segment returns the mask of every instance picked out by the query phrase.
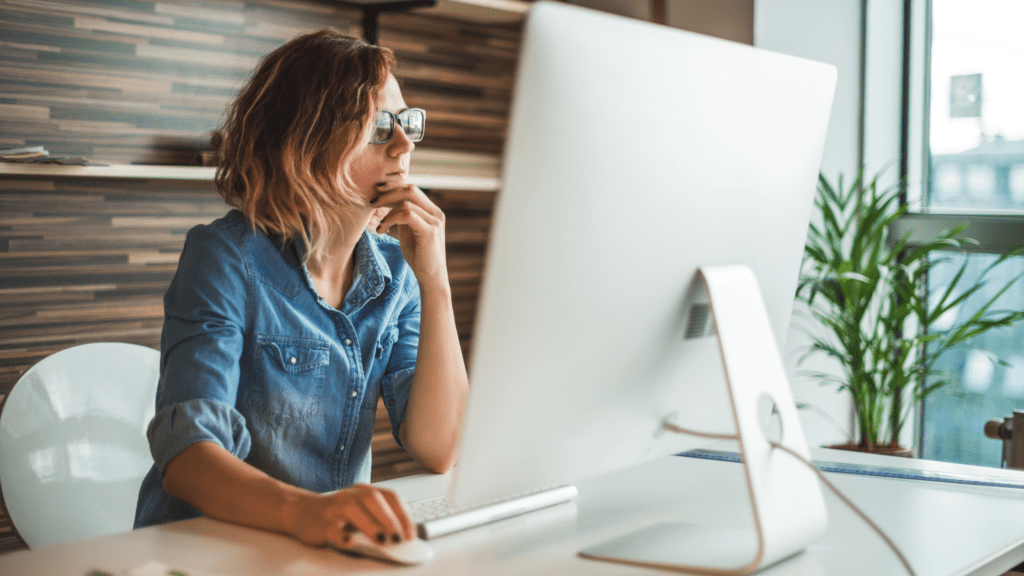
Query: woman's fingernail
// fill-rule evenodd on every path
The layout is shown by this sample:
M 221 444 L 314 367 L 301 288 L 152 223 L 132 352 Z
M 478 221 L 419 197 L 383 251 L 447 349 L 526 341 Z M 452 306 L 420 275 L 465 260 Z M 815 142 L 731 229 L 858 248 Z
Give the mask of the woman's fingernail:
M 352 537 L 350 532 L 347 531 L 343 533 L 343 538 L 342 536 L 343 543 L 347 544 L 350 543 Z
M 383 544 L 385 543 L 387 539 L 384 533 L 380 532 L 376 535 L 376 539 L 378 543 Z
M 398 543 L 402 541 L 402 538 L 400 534 L 396 533 L 394 533 L 391 538 L 394 543 Z

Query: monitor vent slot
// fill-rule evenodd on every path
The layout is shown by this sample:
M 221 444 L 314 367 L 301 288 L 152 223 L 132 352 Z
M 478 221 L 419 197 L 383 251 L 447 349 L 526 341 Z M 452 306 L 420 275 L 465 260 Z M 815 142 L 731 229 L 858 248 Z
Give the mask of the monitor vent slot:
M 691 306 L 684 339 L 695 339 L 714 334 L 714 327 L 711 318 L 711 313 L 710 306 L 705 303 L 699 303 Z

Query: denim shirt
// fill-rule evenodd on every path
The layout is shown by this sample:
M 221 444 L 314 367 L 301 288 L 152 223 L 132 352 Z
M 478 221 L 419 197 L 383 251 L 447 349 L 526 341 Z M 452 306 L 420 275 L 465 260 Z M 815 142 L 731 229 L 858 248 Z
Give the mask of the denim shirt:
M 321 493 L 370 480 L 370 447 L 379 395 L 383 395 L 395 440 L 406 409 L 419 340 L 420 304 L 418 285 L 395 239 L 365 232 L 355 247 L 354 282 L 338 311 L 318 296 L 295 243 L 282 244 L 254 230 L 240 212 L 234 211 L 209 225 L 195 227 L 188 233 L 176 274 L 165 297 L 160 380 L 157 391 L 155 416 L 147 429 L 154 465 L 140 487 L 135 528 L 201 515 L 198 510 L 165 493 L 161 479 L 165 466 L 184 449 L 199 441 L 213 441 L 237 457 L 283 482 Z

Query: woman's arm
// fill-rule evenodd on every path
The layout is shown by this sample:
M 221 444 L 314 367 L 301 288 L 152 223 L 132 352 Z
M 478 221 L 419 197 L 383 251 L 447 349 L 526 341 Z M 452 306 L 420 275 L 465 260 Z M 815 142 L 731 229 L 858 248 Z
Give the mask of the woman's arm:
M 348 548 L 352 530 L 358 530 L 379 541 L 399 541 L 414 538 L 415 529 L 399 498 L 392 491 L 367 485 L 356 485 L 331 493 L 319 494 L 281 482 L 239 459 L 215 442 L 204 441 L 193 444 L 174 457 L 164 469 L 163 484 L 167 493 L 190 504 L 207 516 L 243 525 L 289 534 L 309 545 L 318 546 L 330 544 L 340 548 Z
M 437 474 L 446 472 L 455 464 L 463 411 L 468 391 L 468 379 L 455 326 L 451 292 L 449 286 L 426 287 L 421 284 L 421 313 L 420 336 L 415 369 L 405 419 L 398 429 L 403 444 L 416 460 Z
M 404 422 L 399 425 L 399 438 L 415 460 L 434 472 L 441 473 L 450 469 L 455 463 L 463 411 L 468 393 L 468 378 L 456 329 L 445 255 L 444 214 L 417 186 L 404 183 L 398 185 L 388 184 L 380 189 L 385 192 L 373 202 L 378 206 L 391 206 L 391 210 L 379 225 L 377 231 L 381 233 L 396 225 L 403 255 L 416 277 L 419 285 L 421 302 L 420 335 L 415 368 Z

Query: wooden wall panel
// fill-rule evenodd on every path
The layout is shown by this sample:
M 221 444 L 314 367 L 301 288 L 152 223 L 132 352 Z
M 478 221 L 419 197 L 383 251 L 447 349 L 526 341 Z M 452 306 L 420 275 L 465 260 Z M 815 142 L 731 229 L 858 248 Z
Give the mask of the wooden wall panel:
M 120 341 L 158 348 L 163 317 L 162 296 L 174 274 L 185 233 L 192 226 L 222 216 L 227 209 L 209 182 L 184 182 L 161 180 L 7 178 L 0 179 L 0 392 L 5 395 L 24 371 L 46 356 L 71 346 L 93 342 Z M 0 551 L 22 548 L 5 517 L 0 518 Z
M 0 180 L 0 361 L 0 392 L 5 394 L 23 372 L 40 359 L 67 346 L 99 341 L 125 341 L 158 347 L 162 317 L 162 295 L 174 273 L 185 232 L 193 225 L 224 215 L 226 208 L 210 184 L 171 181 L 7 178 Z
M 0 148 L 43 144 L 56 155 L 80 156 L 111 163 L 182 164 L 193 162 L 198 149 L 208 147 L 209 133 L 219 125 L 224 108 L 261 57 L 300 32 L 331 26 L 360 36 L 360 12 L 330 1 L 257 1 L 159 2 L 140 0 L 93 0 L 89 2 L 0 0 Z M 504 140 L 510 93 L 519 41 L 519 26 L 470 24 L 417 14 L 382 14 L 380 43 L 395 49 L 399 59 L 397 74 L 404 87 L 407 103 L 429 109 L 429 125 L 423 147 L 499 153 Z
M 99 162 L 130 164 L 191 164 L 220 121 L 223 110 L 260 57 L 300 32 L 331 26 L 359 35 L 359 12 L 327 0 L 49 0 L 0 0 L 0 148 L 42 144 L 55 155 L 88 157 Z M 185 233 L 192 225 L 222 216 L 226 209 L 210 183 L 161 180 L 21 177 L 0 176 L 0 397 L 39 359 L 72 345 L 100 341 L 125 341 L 158 348 L 162 316 L 162 297 L 175 269 Z M 395 48 L 400 63 L 397 72 L 407 103 L 428 109 L 428 132 L 418 147 L 499 154 L 503 145 L 520 31 L 518 25 L 486 25 L 452 21 L 420 13 L 381 15 L 380 43 Z M 437 190 L 430 192 L 448 216 L 449 265 L 459 333 L 464 352 L 469 349 L 494 194 Z M 413 462 L 391 439 L 385 418 L 374 440 L 374 479 L 390 478 L 418 471 Z M 24 547 L 12 533 L 6 517 L 0 516 L 0 552 Z

